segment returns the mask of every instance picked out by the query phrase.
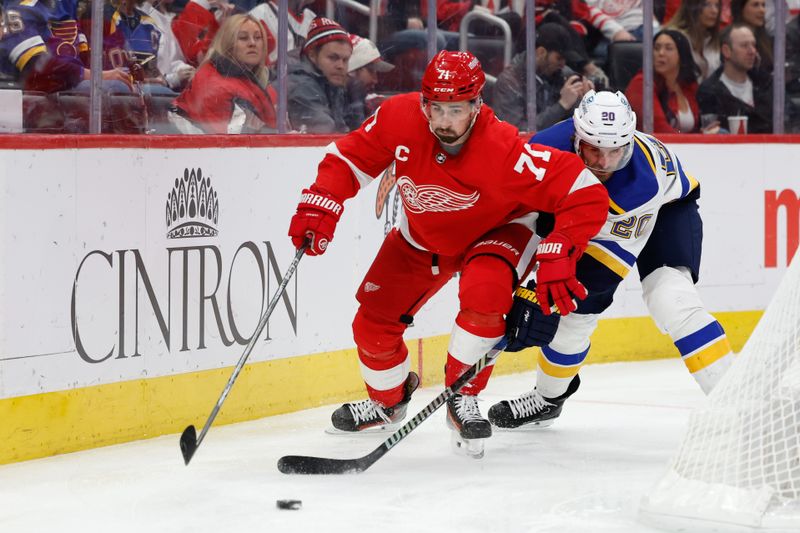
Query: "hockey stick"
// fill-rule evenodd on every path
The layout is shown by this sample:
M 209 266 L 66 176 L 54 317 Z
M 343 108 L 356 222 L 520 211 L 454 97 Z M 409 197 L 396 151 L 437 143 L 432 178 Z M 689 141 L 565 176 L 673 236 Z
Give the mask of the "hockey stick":
M 198 438 L 195 427 L 191 424 L 184 430 L 180 438 L 180 448 L 186 465 L 188 465 L 197 449 L 200 445 L 222 406 L 244 365 L 280 298 L 283 294 L 299 263 L 309 245 L 307 240 L 297 251 L 294 259 L 286 271 L 282 280 L 266 311 L 261 317 L 256 329 L 237 364 L 223 391 L 206 422 Z
M 354 459 L 339 459 L 291 455 L 281 457 L 278 462 L 278 469 L 285 474 L 338 474 L 359 473 L 365 471 L 429 417 L 451 397 L 460 390 L 476 375 L 493 361 L 504 349 L 508 341 L 504 336 L 497 344 L 474 365 L 465 371 L 451 386 L 447 388 L 415 416 L 395 432 L 373 451 L 362 457 Z

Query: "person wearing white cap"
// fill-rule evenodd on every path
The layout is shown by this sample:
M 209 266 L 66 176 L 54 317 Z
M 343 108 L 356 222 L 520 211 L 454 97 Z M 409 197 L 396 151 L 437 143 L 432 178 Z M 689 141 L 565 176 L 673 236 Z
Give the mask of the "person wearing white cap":
M 358 128 L 367 116 L 371 114 L 379 99 L 373 92 L 378 83 L 378 73 L 385 73 L 394 69 L 394 65 L 383 60 L 377 46 L 370 40 L 351 33 L 350 40 L 353 46 L 353 51 L 349 61 L 348 68 L 349 76 L 346 93 L 346 113 L 345 120 L 351 130 Z M 374 105 L 368 105 L 369 101 Z
M 351 76 L 361 81 L 368 90 L 372 90 L 377 84 L 377 73 L 385 73 L 394 69 L 395 66 L 383 60 L 377 46 L 370 40 L 351 33 L 350 38 L 353 47 L 353 51 L 348 64 L 348 70 Z

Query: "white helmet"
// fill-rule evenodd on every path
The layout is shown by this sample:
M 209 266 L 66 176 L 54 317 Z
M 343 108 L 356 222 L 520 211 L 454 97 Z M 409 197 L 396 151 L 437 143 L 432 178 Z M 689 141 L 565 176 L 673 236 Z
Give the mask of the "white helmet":
M 633 152 L 633 139 L 636 126 L 636 116 L 623 92 L 598 91 L 590 90 L 585 94 L 573 115 L 575 134 L 574 144 L 576 153 L 580 154 L 580 142 L 582 141 L 597 148 L 606 149 L 624 148 L 624 153 L 615 168 L 606 170 L 617 170 L 623 167 L 629 162 Z

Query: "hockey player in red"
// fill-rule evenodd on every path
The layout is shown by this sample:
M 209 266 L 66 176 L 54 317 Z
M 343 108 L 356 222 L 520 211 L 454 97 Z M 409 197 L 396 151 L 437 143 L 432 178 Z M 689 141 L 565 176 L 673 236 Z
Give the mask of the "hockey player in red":
M 297 248 L 310 236 L 309 255 L 323 254 L 332 239 L 345 200 L 354 196 L 393 162 L 404 207 L 399 227 L 390 231 L 356 294 L 360 305 L 352 326 L 369 399 L 340 406 L 331 416 L 335 430 L 353 432 L 401 421 L 409 401 L 420 380 L 411 368 L 403 333 L 423 304 L 459 272 L 459 309 L 451 335 L 445 372 L 445 385 L 450 385 L 499 341 L 505 332 L 504 315 L 511 309 L 513 290 L 538 260 L 539 289 L 549 314 L 552 303 L 565 315 L 575 308 L 574 298 L 585 298 L 585 290 L 575 277 L 575 262 L 606 219 L 609 195 L 576 155 L 521 141 L 516 128 L 499 120 L 480 99 L 485 77 L 478 60 L 468 52 L 441 51 L 429 64 L 423 76 L 422 92 L 399 95 L 386 100 L 359 128 L 329 145 L 314 184 L 304 190 L 288 232 Z M 448 402 L 448 423 L 472 454 L 481 457 L 483 440 L 491 435 L 491 427 L 478 410 L 476 395 L 485 387 L 492 370 L 489 366 Z M 539 211 L 555 214 L 555 227 L 544 241 L 535 232 Z

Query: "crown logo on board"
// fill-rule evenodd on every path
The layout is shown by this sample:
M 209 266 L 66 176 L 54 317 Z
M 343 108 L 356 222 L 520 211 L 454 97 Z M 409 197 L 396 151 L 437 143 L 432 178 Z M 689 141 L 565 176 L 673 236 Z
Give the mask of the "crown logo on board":
M 208 177 L 203 177 L 201 168 L 191 169 L 186 168 L 182 178 L 177 178 L 172 191 L 168 194 L 166 206 L 167 238 L 171 239 L 201 237 L 215 237 L 218 233 L 216 226 L 218 221 L 219 207 L 217 193 L 213 188 Z

